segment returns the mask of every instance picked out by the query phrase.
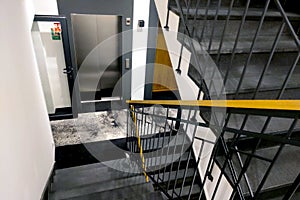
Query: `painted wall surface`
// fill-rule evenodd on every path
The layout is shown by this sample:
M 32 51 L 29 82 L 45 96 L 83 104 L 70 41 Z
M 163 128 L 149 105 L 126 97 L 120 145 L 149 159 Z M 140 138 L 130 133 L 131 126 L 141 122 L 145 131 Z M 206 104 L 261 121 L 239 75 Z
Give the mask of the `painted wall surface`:
M 41 196 L 54 162 L 54 145 L 41 85 L 31 37 L 31 29 L 34 13 L 34 3 L 30 0 L 3 0 L 0 9 L 0 22 L 2 29 L 0 33 L 0 57 L 1 61 L 0 74 L 0 132 L 1 136 L 0 155 L 0 199 L 11 200 L 38 200 Z
M 149 13 L 150 0 L 134 0 L 133 24 L 133 39 L 132 46 L 133 50 L 132 57 L 132 74 L 131 97 L 132 100 L 140 100 L 144 99 L 144 91 L 145 79 L 146 65 L 147 47 L 148 33 Z M 145 27 L 142 29 L 138 29 L 138 20 L 145 20 Z

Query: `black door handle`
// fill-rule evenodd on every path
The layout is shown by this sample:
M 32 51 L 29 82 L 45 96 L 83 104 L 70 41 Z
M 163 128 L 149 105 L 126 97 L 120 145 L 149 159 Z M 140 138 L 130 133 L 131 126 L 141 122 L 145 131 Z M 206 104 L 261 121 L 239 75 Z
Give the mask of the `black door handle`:
M 64 74 L 71 74 L 73 71 L 73 69 L 71 68 L 66 69 L 68 68 L 64 68 L 63 71 Z

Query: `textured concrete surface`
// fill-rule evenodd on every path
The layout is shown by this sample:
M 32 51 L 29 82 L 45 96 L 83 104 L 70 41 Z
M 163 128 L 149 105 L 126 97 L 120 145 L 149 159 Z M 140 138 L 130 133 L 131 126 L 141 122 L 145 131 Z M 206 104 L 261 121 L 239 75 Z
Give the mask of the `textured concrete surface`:
M 92 142 L 105 140 L 112 139 L 122 138 L 126 137 L 126 111 L 110 112 L 105 111 L 103 112 L 99 112 L 79 114 L 78 119 L 72 119 L 53 121 L 51 123 L 52 130 L 54 139 L 56 146 L 61 146 L 65 145 L 78 144 L 88 142 Z

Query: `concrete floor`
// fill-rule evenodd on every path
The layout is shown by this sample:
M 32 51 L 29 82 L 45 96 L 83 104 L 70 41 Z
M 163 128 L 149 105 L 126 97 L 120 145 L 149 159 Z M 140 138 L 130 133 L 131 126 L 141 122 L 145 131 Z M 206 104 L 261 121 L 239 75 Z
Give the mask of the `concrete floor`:
M 74 119 L 51 121 L 51 126 L 55 143 L 56 146 L 60 146 L 76 144 L 114 139 L 126 137 L 126 111 L 117 111 L 111 112 L 106 111 L 102 112 L 98 112 L 79 114 L 78 118 Z

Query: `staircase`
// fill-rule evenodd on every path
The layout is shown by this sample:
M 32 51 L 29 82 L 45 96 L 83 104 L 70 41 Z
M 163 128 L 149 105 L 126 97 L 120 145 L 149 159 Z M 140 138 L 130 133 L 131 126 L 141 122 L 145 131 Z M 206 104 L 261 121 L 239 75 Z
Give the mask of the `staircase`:
M 71 199 L 69 200 L 114 199 L 137 199 L 135 200 L 143 199 L 147 200 L 156 199 L 162 199 L 160 192 L 155 192 L 151 182 L 146 183 L 144 175 L 138 174 L 132 174 L 118 171 L 107 167 L 105 163 L 97 163 L 95 164 L 85 165 L 81 166 L 57 170 L 53 178 L 53 182 L 51 187 L 50 200 Z
M 164 133 L 158 133 L 142 138 L 142 143 L 144 147 L 145 162 L 149 171 L 148 176 L 151 178 L 146 183 L 146 178 L 139 166 L 139 156 L 134 155 L 129 153 L 129 149 L 125 149 L 136 143 L 136 138 L 118 139 L 110 141 L 103 141 L 84 144 L 87 150 L 81 145 L 74 145 L 57 148 L 57 165 L 59 169 L 55 170 L 49 193 L 49 200 L 57 200 L 68 199 L 72 200 L 111 199 L 143 199 L 147 200 L 160 199 L 198 199 L 200 191 L 200 178 L 196 169 L 195 171 L 196 162 L 191 150 L 188 146 L 191 142 L 186 139 L 186 150 L 182 151 L 183 137 L 179 135 L 176 143 L 170 143 L 168 150 L 163 146 L 177 135 L 177 131 L 171 131 Z M 90 153 L 104 161 L 99 163 Z M 162 189 L 168 189 L 165 195 L 162 191 Z M 197 184 L 192 184 L 193 180 L 197 180 Z M 156 151 L 160 149 L 164 149 L 161 153 Z M 164 165 L 166 160 L 168 160 L 168 164 Z
M 180 21 L 178 32 L 185 35 L 178 35 L 178 39 L 186 49 L 192 52 L 191 48 L 187 40 L 184 36 L 188 34 L 187 28 L 192 38 L 208 53 L 216 65 L 224 80 L 226 99 L 300 99 L 299 92 L 300 84 L 297 78 L 300 74 L 299 53 L 300 48 L 299 42 L 294 39 L 299 37 L 300 23 L 300 13 L 292 8 L 298 4 L 291 1 L 278 1 L 283 8 L 281 12 L 275 0 L 268 1 L 238 0 L 206 0 L 202 1 L 192 0 L 179 0 L 177 5 L 176 0 L 169 0 L 169 7 L 170 11 L 185 19 Z M 197 66 L 190 66 L 189 75 L 198 85 L 205 75 L 196 71 Z M 197 49 L 200 65 L 205 65 L 203 58 L 201 61 L 201 52 Z M 207 85 L 207 91 L 212 91 L 211 85 Z M 288 20 L 289 24 L 285 21 L 284 16 Z M 213 97 L 214 94 L 209 94 Z
M 144 156 L 144 169 L 154 183 L 155 188 L 160 188 L 169 199 L 237 199 L 262 199 L 266 200 L 293 199 L 299 198 L 300 172 L 300 160 L 299 156 L 300 150 L 298 123 L 299 107 L 289 111 L 282 107 L 282 101 L 251 101 L 244 107 L 241 102 L 235 100 L 227 102 L 227 109 L 223 117 L 224 123 L 220 126 L 213 120 L 202 122 L 197 113 L 212 109 L 208 101 L 169 101 L 151 101 L 129 101 L 132 105 L 136 106 L 133 111 L 138 129 L 133 125 L 129 135 L 134 136 L 138 130 L 140 142 L 133 140 L 128 144 L 134 147 L 140 146 L 143 150 Z M 283 131 L 276 134 L 268 132 L 275 127 L 269 121 L 276 118 L 277 123 L 281 124 Z M 256 117 L 267 119 L 259 127 L 252 124 Z M 176 173 L 183 175 L 179 176 L 174 175 L 175 187 L 169 186 L 174 180 L 167 179 Z M 155 149 L 162 149 L 159 153 L 155 152 L 151 154 L 154 143 Z M 162 131 L 154 135 L 148 134 L 157 129 Z M 189 164 L 202 167 L 197 169 L 190 168 Z M 152 108 L 160 103 L 165 107 L 157 108 Z M 180 159 L 171 159 L 178 154 Z M 177 115 L 169 111 L 176 109 Z M 228 189 L 226 182 L 231 186 L 232 190 Z M 153 170 L 153 167 L 158 165 L 158 170 Z M 235 123 L 238 118 L 241 125 Z M 175 195 L 187 194 L 179 197 Z M 210 117 L 214 118 L 213 111 Z M 218 191 L 227 191 L 224 194 Z M 286 101 L 286 104 L 294 103 Z M 257 105 L 262 106 L 258 109 Z
M 219 70 L 225 86 L 224 91 L 227 99 L 252 99 L 253 105 L 241 108 L 239 102 L 233 101 L 234 106 L 226 106 L 222 118 L 224 123 L 217 123 L 214 107 L 200 101 L 195 103 L 154 101 L 129 102 L 127 138 L 122 141 L 122 149 L 128 153 L 115 154 L 111 160 L 107 156 L 104 162 L 56 170 L 51 186 L 50 199 L 102 199 L 106 198 L 119 199 L 234 199 L 238 200 L 254 199 L 275 200 L 300 198 L 300 176 L 299 107 L 295 106 L 291 111 L 272 101 L 268 102 L 275 105 L 271 108 L 260 107 L 253 99 L 299 99 L 300 82 L 297 80 L 300 75 L 300 45 L 299 38 L 300 16 L 289 1 L 269 0 L 258 1 L 248 0 L 169 0 L 169 12 L 173 12 L 180 17 L 179 32 L 194 38 L 192 42 L 182 34 L 178 34 L 177 40 L 192 53 L 191 58 L 214 75 L 204 57 L 208 55 Z M 199 98 L 212 99 L 216 97 L 212 84 L 205 82 L 206 74 L 199 73 L 197 65 L 190 65 L 188 75 L 199 88 Z M 111 154 L 111 150 L 102 142 L 93 145 L 102 156 Z M 125 160 L 133 171 L 120 171 L 107 166 L 123 166 Z M 180 74 L 180 61 L 176 71 Z M 231 190 L 224 190 L 229 186 Z
M 177 40 L 182 44 L 181 54 L 184 47 L 191 53 L 191 61 L 198 60 L 189 66 L 188 75 L 199 88 L 199 93 L 203 94 L 203 99 L 220 99 L 214 92 L 214 87 L 210 81 L 216 72 L 211 69 L 214 65 L 220 73 L 224 87 L 224 98 L 229 99 L 300 99 L 300 83 L 298 79 L 300 75 L 300 45 L 299 41 L 300 19 L 299 11 L 292 7 L 297 7 L 297 3 L 290 1 L 265 0 L 261 1 L 247 0 L 170 0 L 168 4 L 168 10 L 180 17 Z M 299 159 L 296 159 L 300 149 L 298 147 L 288 146 L 280 154 L 280 159 L 274 155 L 282 146 L 275 142 L 263 142 L 255 137 L 250 137 L 246 135 L 238 136 L 244 131 L 267 134 L 271 136 L 286 137 L 293 120 L 261 115 L 248 115 L 242 112 L 238 114 L 229 113 L 227 127 L 240 133 L 224 134 L 217 144 L 218 152 L 215 160 L 217 165 L 231 183 L 237 189 L 235 199 L 282 199 L 288 189 L 293 183 L 299 172 L 300 164 Z M 213 113 L 201 111 L 200 115 L 206 123 L 210 123 Z M 299 122 L 294 125 L 293 139 L 299 138 Z M 272 177 L 260 185 L 262 178 L 266 172 Z M 236 182 L 239 177 L 234 178 L 234 174 L 243 174 L 237 186 Z M 267 170 L 269 165 L 273 165 L 277 158 L 276 165 L 270 172 Z M 255 152 L 260 155 L 252 159 L 252 152 Z M 176 71 L 180 73 L 180 57 L 179 64 Z M 295 200 L 299 195 L 299 191 L 294 194 Z M 164 27 L 168 30 L 168 19 Z M 209 56 L 212 62 L 207 61 Z M 247 159 L 252 160 L 247 163 Z

